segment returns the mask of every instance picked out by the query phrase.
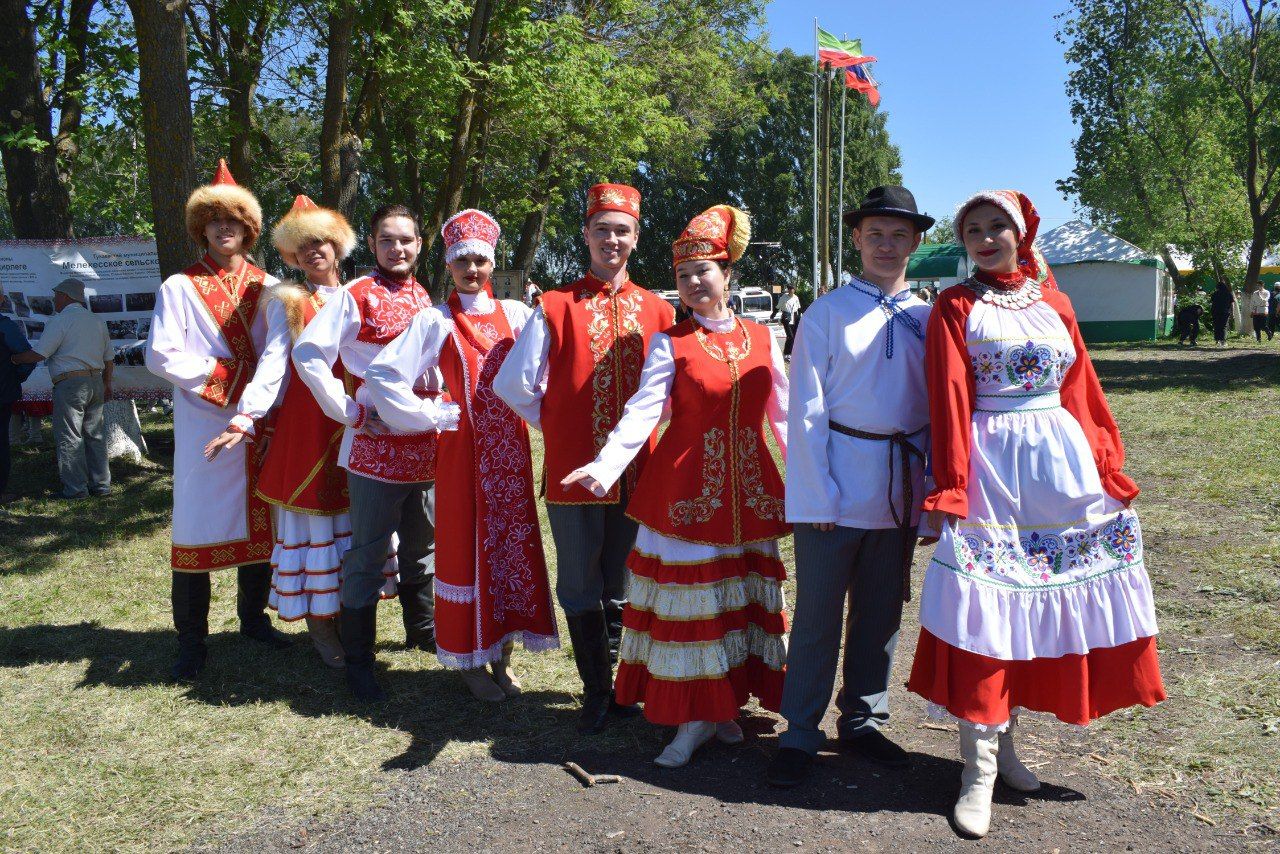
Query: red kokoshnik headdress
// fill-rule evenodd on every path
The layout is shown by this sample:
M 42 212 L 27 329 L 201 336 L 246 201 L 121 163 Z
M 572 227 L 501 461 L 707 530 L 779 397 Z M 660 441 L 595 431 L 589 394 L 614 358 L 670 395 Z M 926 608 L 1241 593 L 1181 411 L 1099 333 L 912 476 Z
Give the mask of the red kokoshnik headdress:
M 494 218 L 485 212 L 474 209 L 466 209 L 456 214 L 444 223 L 441 232 L 446 247 L 444 259 L 446 263 L 451 263 L 460 256 L 469 254 L 482 256 L 491 262 L 495 261 L 495 249 L 501 233 L 500 226 Z
M 750 239 L 751 232 L 749 215 L 741 210 L 724 204 L 714 206 L 693 218 L 673 245 L 673 267 L 685 261 L 712 260 L 735 262 L 744 254 Z
M 1041 220 L 1033 203 L 1025 194 L 1014 190 L 988 190 L 977 193 L 967 200 L 958 208 L 953 221 L 953 226 L 957 241 L 963 245 L 963 229 L 964 219 L 973 208 L 982 204 L 992 204 L 1008 216 L 1019 234 L 1019 243 L 1017 253 L 1019 266 L 1027 276 L 1039 282 L 1043 289 L 1057 289 L 1056 281 L 1048 264 L 1040 250 L 1034 246 Z

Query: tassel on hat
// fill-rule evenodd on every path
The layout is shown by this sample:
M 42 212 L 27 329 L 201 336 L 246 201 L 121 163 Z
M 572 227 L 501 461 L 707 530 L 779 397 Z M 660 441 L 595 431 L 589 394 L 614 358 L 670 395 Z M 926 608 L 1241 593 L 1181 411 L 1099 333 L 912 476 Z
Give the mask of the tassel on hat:
M 696 260 L 711 260 L 735 262 L 744 254 L 749 243 L 751 234 L 750 219 L 747 213 L 730 205 L 721 204 L 710 208 L 692 219 L 680 236 L 673 244 L 673 265 Z

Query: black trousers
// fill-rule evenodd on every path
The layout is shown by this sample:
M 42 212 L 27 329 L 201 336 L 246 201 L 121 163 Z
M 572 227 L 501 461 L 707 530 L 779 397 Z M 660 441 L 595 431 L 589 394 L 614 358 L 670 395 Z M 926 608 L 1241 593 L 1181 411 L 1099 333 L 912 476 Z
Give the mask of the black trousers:
M 783 351 L 784 356 L 791 355 L 793 344 L 798 323 L 794 321 L 789 321 L 783 318 L 782 323 L 785 336 Z
M 1179 344 L 1184 343 L 1188 338 L 1194 347 L 1197 343 L 1197 337 L 1200 331 L 1200 327 L 1199 323 L 1194 321 L 1181 324 L 1179 336 Z
M 1215 343 L 1225 343 L 1227 326 L 1230 316 L 1229 314 L 1215 314 L 1212 319 Z
M 1271 334 L 1267 322 L 1267 315 L 1261 314 L 1255 314 L 1251 316 L 1253 327 L 1257 341 L 1261 342 L 1263 333 L 1265 330 L 1270 338 Z

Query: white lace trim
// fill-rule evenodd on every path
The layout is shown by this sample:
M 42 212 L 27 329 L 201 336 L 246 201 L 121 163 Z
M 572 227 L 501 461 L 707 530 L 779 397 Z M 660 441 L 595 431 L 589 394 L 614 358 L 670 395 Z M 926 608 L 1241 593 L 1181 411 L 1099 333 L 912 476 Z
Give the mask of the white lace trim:
M 522 630 L 509 633 L 498 642 L 483 649 L 468 653 L 454 653 L 440 648 L 437 640 L 437 657 L 443 668 L 457 670 L 467 670 L 480 668 L 501 659 L 503 647 L 518 640 L 527 652 L 543 652 L 560 648 L 560 640 L 558 635 L 541 635 Z
M 475 591 L 474 586 L 464 586 L 445 583 L 436 578 L 433 589 L 436 596 L 449 602 L 460 604 L 469 604 L 475 601 Z

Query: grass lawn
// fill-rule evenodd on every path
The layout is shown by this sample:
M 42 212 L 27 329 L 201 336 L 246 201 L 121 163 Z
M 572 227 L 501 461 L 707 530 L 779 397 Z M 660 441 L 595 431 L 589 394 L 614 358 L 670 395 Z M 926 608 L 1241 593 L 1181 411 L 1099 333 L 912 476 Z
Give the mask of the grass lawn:
M 164 418 L 143 416 L 153 456 L 144 466 L 113 464 L 116 491 L 107 499 L 67 503 L 50 498 L 56 479 L 47 435 L 44 449 L 15 448 L 14 490 L 32 496 L 0 512 L 0 838 L 5 850 L 163 850 L 222 838 L 266 817 L 290 821 L 365 809 L 407 769 L 480 755 L 515 763 L 562 753 L 575 744 L 576 672 L 567 650 L 539 656 L 516 653 L 527 691 L 523 700 L 482 707 L 429 655 L 400 649 L 399 607 L 390 602 L 381 609 L 379 656 L 392 700 L 373 710 L 353 704 L 304 639 L 285 653 L 271 652 L 236 635 L 233 572 L 215 575 L 209 667 L 197 686 L 174 686 L 165 681 L 176 645 L 169 619 L 168 518 L 172 444 Z M 1162 628 L 1161 654 L 1171 701 L 1154 710 L 1113 715 L 1084 735 L 1064 733 L 1061 750 L 1082 749 L 1100 772 L 1125 781 L 1146 796 L 1220 826 L 1280 828 L 1280 581 L 1280 384 L 1280 343 L 1190 351 L 1165 344 L 1099 346 L 1093 353 L 1129 448 L 1128 470 L 1144 489 L 1138 503 Z M 657 751 L 665 733 L 649 726 L 610 729 L 593 742 L 599 750 Z M 897 666 L 905 679 L 914 627 L 914 615 Z M 914 702 L 903 696 L 899 710 L 910 716 Z

